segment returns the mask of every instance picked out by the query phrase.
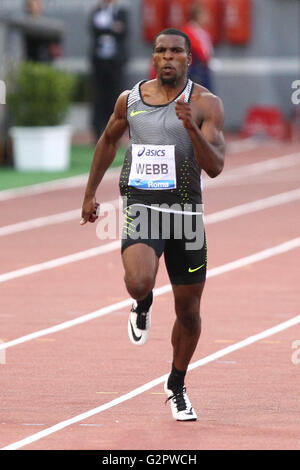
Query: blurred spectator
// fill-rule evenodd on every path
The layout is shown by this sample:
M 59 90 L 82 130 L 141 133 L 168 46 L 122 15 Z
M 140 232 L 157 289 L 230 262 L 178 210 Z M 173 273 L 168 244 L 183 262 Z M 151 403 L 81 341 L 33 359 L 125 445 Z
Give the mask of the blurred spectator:
M 62 55 L 62 46 L 61 44 L 63 31 L 62 25 L 55 20 L 47 19 L 43 16 L 43 4 L 42 0 L 25 0 L 26 23 L 23 27 L 23 33 L 25 52 L 25 59 L 29 61 L 42 62 L 50 62 Z
M 98 140 L 103 131 L 114 108 L 115 101 L 122 90 L 123 84 L 123 72 L 124 66 L 127 60 L 126 47 L 127 21 L 127 13 L 126 9 L 118 5 L 115 0 L 101 0 L 94 10 L 91 13 L 89 21 L 89 29 L 91 36 L 91 48 L 90 57 L 92 73 L 93 87 L 92 118 L 92 127 L 95 139 Z
M 181 28 L 189 37 L 191 41 L 191 49 L 193 60 L 189 70 L 189 78 L 195 82 L 207 88 L 211 91 L 213 91 L 211 76 L 209 65 L 213 52 L 213 46 L 211 38 L 207 30 L 205 29 L 210 20 L 209 13 L 204 6 L 198 4 L 193 6 L 190 11 L 190 17 L 187 23 Z

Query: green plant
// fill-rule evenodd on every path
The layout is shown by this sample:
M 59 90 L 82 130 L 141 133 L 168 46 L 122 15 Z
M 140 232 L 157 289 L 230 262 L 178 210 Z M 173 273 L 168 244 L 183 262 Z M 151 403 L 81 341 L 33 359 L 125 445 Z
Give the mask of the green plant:
M 55 69 L 53 66 L 45 64 L 28 62 L 22 62 L 10 75 L 8 83 L 10 84 L 7 97 L 7 103 L 9 111 L 16 126 L 49 126 L 61 124 L 71 104 L 76 81 L 75 76 L 67 72 Z

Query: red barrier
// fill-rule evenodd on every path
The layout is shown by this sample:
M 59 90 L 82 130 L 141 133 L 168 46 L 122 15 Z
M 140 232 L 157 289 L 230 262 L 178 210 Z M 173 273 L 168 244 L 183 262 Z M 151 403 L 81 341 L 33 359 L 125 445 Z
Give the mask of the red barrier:
M 247 137 L 252 136 L 273 137 L 271 138 L 282 139 L 287 138 L 288 134 L 288 125 L 283 116 L 279 108 L 275 107 L 260 106 L 256 106 L 249 109 L 243 126 L 243 135 Z
M 167 27 L 168 8 L 168 4 L 169 0 L 143 0 L 141 6 L 141 17 L 143 37 L 146 42 L 152 42 L 154 38 L 159 32 Z
M 251 35 L 251 0 L 226 0 L 225 3 L 224 30 L 224 40 L 233 44 L 241 45 L 245 45 L 249 42 Z

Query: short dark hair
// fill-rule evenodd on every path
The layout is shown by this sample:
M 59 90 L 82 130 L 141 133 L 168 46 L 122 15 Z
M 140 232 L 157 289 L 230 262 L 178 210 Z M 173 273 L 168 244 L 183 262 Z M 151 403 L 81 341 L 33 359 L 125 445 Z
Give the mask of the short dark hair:
M 172 28 L 168 28 L 159 32 L 155 37 L 153 43 L 153 50 L 155 47 L 156 41 L 159 36 L 164 35 L 175 35 L 183 37 L 185 40 L 187 52 L 189 54 L 191 51 L 191 43 L 190 39 L 187 34 L 182 31 L 178 29 Z

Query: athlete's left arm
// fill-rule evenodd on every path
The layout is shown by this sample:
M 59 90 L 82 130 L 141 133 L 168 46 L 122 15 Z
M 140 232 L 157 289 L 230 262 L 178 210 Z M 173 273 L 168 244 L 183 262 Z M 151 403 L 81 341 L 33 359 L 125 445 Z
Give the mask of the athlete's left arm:
M 194 150 L 194 153 L 199 165 L 209 176 L 213 178 L 219 175 L 223 169 L 224 165 L 225 151 L 225 142 L 223 134 L 224 112 L 222 101 L 216 96 L 208 92 L 203 94 L 191 103 L 185 103 L 180 100 L 177 103 L 176 110 L 178 118 L 182 120 L 184 125 L 190 136 Z

